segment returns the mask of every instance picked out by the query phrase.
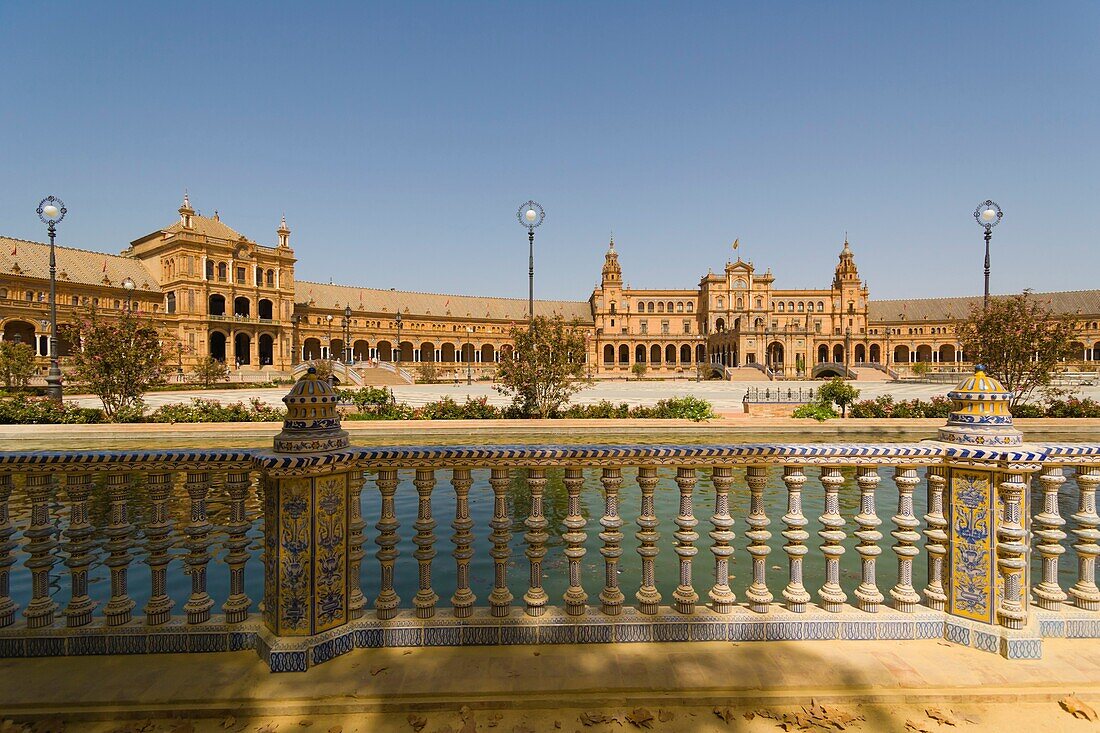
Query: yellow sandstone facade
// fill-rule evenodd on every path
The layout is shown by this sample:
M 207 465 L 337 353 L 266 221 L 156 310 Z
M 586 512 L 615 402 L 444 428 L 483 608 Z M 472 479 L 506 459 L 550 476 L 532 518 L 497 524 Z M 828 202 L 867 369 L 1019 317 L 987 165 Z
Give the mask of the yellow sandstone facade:
M 284 218 L 277 229 L 274 246 L 257 243 L 214 217 L 199 216 L 186 196 L 173 225 L 136 239 L 120 255 L 57 247 L 58 317 L 60 325 L 80 320 L 93 308 L 108 316 L 131 307 L 154 319 L 182 375 L 207 355 L 224 361 L 244 379 L 270 378 L 287 374 L 301 361 L 328 357 L 357 363 L 396 362 L 405 368 L 432 361 L 443 378 L 486 374 L 511 351 L 509 329 L 527 319 L 527 301 L 520 299 L 422 293 L 297 281 L 289 228 Z M 953 329 L 979 298 L 958 298 L 900 301 L 872 301 L 845 240 L 829 288 L 793 290 L 775 288 L 771 270 L 759 273 L 751 261 L 728 262 L 721 273 L 708 272 L 692 289 L 638 289 L 626 285 L 613 240 L 605 255 L 601 280 L 586 301 L 535 301 L 535 315 L 560 315 L 586 332 L 589 372 L 596 377 L 627 377 L 638 363 L 654 376 L 694 376 L 699 366 L 715 364 L 729 378 L 790 378 L 846 374 L 857 377 L 907 370 L 918 361 L 954 369 L 966 360 Z M 0 338 L 31 344 L 45 366 L 49 329 L 48 245 L 0 236 Z M 1100 291 L 1040 294 L 1055 311 L 1077 319 L 1081 365 L 1090 368 L 1100 361 Z M 62 338 L 58 349 L 63 362 L 70 347 Z

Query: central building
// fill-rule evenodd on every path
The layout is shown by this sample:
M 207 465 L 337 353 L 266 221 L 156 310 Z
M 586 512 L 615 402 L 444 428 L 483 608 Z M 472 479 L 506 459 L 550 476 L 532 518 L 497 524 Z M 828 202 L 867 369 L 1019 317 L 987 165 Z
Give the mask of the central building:
M 737 378 L 793 377 L 830 372 L 842 374 L 849 368 L 881 361 L 880 346 L 868 343 L 868 289 L 861 281 L 849 243 L 845 240 L 830 289 L 776 290 L 770 269 L 759 275 L 752 262 L 728 261 L 722 274 L 708 272 L 694 289 L 633 289 L 624 284 L 621 264 L 612 238 L 605 257 L 600 284 L 590 296 L 595 330 L 588 357 L 596 362 L 601 373 L 629 373 L 636 364 L 644 364 L 648 370 L 682 372 L 707 362 L 720 364 Z

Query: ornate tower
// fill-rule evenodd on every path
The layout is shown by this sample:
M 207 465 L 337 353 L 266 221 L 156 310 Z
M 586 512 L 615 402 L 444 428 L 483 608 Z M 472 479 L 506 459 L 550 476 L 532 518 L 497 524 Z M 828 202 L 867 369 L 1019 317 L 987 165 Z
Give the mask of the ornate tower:
M 609 248 L 605 256 L 605 263 L 602 269 L 602 285 L 605 291 L 610 287 L 616 289 L 621 290 L 622 284 L 622 272 L 614 246 L 614 241 L 612 236 L 609 244 Z
M 184 228 L 189 230 L 193 228 L 193 219 L 195 212 L 191 206 L 187 192 L 185 192 L 182 205 L 178 210 L 181 223 Z
M 285 215 L 282 215 L 281 224 L 277 230 L 278 242 L 278 247 L 282 249 L 289 248 L 289 242 L 290 230 L 287 225 Z

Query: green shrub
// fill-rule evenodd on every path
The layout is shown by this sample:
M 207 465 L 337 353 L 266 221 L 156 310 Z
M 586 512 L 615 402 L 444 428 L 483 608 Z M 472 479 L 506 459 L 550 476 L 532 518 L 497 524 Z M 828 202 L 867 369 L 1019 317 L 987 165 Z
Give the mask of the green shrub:
M 7 398 L 0 398 L 0 424 L 94 424 L 106 422 L 104 412 L 99 409 L 77 407 L 66 403 L 60 405 L 48 399 L 19 395 Z
M 1022 418 L 1043 418 L 1046 414 L 1046 409 L 1042 406 L 1029 403 L 1022 403 L 1010 408 L 1011 413 L 1013 417 Z
M 891 395 L 883 395 L 871 400 L 866 400 L 854 403 L 851 407 L 850 413 L 853 418 L 941 418 L 946 419 L 953 408 L 952 402 L 944 396 L 935 396 L 929 401 L 915 399 L 895 402 Z
M 698 422 L 716 417 L 711 404 L 707 401 L 693 396 L 683 396 L 658 401 L 654 407 L 650 408 L 637 407 L 631 410 L 630 417 L 640 417 L 660 419 L 686 419 Z
M 571 405 L 560 413 L 560 417 L 570 419 L 613 419 L 630 417 L 631 407 L 626 403 L 615 404 L 607 400 L 602 400 L 597 403 L 586 405 Z
M 796 418 L 811 418 L 821 422 L 830 419 L 840 417 L 831 405 L 819 403 L 810 403 L 796 408 L 791 415 Z
M 1100 403 L 1090 398 L 1081 399 L 1074 397 L 1064 399 L 1056 399 L 1051 401 L 1046 409 L 1046 417 L 1095 418 L 1100 417 Z
M 147 421 L 159 423 L 245 422 L 276 422 L 286 419 L 286 413 L 284 409 L 269 406 L 254 397 L 246 406 L 242 401 L 223 406 L 219 401 L 200 398 L 193 398 L 190 404 L 169 404 L 158 408 L 148 415 Z

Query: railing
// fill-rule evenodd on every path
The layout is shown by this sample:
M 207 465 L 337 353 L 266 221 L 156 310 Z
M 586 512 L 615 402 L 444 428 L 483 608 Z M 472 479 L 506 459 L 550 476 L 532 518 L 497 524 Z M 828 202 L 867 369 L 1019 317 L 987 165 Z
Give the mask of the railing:
M 415 380 L 412 375 L 406 369 L 398 367 L 393 363 L 383 361 L 379 361 L 376 365 L 378 367 L 394 373 L 398 375 L 408 383 L 413 384 Z M 461 362 L 454 362 L 457 364 Z
M 743 401 L 757 403 L 769 402 L 786 403 L 806 403 L 813 402 L 816 398 L 816 391 L 812 388 L 786 388 L 767 388 L 763 389 L 756 387 L 748 389 Z
M 755 362 L 748 362 L 744 365 L 747 367 L 755 368 L 764 373 L 770 379 L 774 379 L 774 373 L 768 367 L 761 363 Z
M 1100 528 L 1095 496 L 1100 483 L 1100 445 L 1040 446 L 1006 455 L 983 512 L 968 513 L 966 482 L 948 488 L 947 458 L 972 464 L 992 455 L 986 449 L 921 443 L 868 445 L 593 446 L 356 448 L 304 457 L 252 451 L 0 452 L 0 656 L 227 650 L 259 646 L 274 669 L 305 669 L 305 657 L 279 661 L 281 639 L 271 638 L 269 614 L 313 618 L 312 608 L 271 595 L 303 574 L 345 573 L 347 593 L 318 600 L 318 608 L 346 608 L 347 638 L 329 635 L 312 652 L 312 664 L 356 646 L 662 640 L 730 640 L 966 637 L 968 644 L 1008 644 L 1009 656 L 1034 656 L 1039 635 L 1100 636 L 1100 593 L 1094 578 Z M 346 495 L 310 500 L 273 489 L 279 475 L 307 476 L 349 469 Z M 983 590 L 949 550 L 953 540 L 964 556 L 972 544 L 988 576 Z M 452 563 L 444 561 L 436 530 L 438 512 L 453 514 Z M 986 609 L 985 626 L 952 617 L 969 605 Z M 1039 629 L 1029 637 L 997 638 L 997 627 Z M 588 577 L 586 557 L 599 553 L 602 572 Z M 624 533 L 626 506 L 639 530 Z M 701 538 L 697 506 L 712 528 Z M 366 562 L 366 544 L 377 544 L 376 562 Z M 1032 504 L 1031 534 L 1021 513 Z M 264 623 L 253 611 L 265 596 Z M 884 521 L 894 542 L 882 542 Z
M 879 362 L 871 362 L 861 362 L 856 365 L 859 366 L 872 368 L 882 372 L 894 379 L 898 379 L 899 377 L 898 373 L 889 367 Z

